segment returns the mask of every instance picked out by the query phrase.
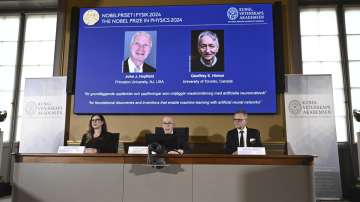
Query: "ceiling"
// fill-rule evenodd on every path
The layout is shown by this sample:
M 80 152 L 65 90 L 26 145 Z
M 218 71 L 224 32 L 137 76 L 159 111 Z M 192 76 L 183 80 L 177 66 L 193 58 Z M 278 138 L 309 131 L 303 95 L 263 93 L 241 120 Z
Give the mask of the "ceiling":
M 52 9 L 57 8 L 57 1 L 59 0 L 0 0 L 0 10 L 10 10 L 8 11 L 15 10 L 26 10 L 33 9 L 31 10 L 46 9 Z

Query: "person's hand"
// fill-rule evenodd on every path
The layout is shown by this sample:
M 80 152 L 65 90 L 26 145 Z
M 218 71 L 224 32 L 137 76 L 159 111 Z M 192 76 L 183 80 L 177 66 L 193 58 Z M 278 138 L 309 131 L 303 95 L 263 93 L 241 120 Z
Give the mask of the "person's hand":
M 86 148 L 84 152 L 87 153 L 97 153 L 97 149 L 93 148 Z
M 235 151 L 231 154 L 233 155 L 237 155 L 238 154 L 237 151 Z
M 181 149 L 177 149 L 179 150 L 173 150 L 168 152 L 168 154 L 182 154 L 185 152 Z
M 180 154 L 176 151 L 169 151 L 168 154 Z

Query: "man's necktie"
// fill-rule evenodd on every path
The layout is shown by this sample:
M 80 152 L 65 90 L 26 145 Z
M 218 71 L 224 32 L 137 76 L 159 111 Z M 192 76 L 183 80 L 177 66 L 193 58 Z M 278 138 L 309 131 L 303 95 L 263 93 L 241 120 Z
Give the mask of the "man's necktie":
M 140 73 L 141 71 L 141 67 L 140 66 L 136 66 L 135 68 L 135 72 Z
M 240 135 L 241 133 L 240 138 L 240 147 L 244 147 L 244 139 L 243 135 L 244 131 L 242 130 L 240 130 Z

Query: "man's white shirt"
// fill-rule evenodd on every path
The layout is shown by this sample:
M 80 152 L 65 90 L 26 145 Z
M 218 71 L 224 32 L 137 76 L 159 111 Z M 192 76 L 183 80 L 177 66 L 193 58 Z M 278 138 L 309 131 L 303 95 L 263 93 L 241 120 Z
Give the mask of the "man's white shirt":
M 247 127 L 242 128 L 244 129 L 237 129 L 238 133 L 238 137 L 239 143 L 240 146 L 241 138 L 240 140 L 241 136 L 241 132 L 239 131 L 243 131 L 243 137 L 244 147 L 247 147 L 247 140 L 246 142 L 247 138 Z
M 136 71 L 137 67 L 133 61 L 132 62 L 131 57 L 129 57 L 128 62 L 129 69 L 129 73 L 142 73 L 143 71 L 143 64 L 141 65 L 138 71 L 137 70 Z
M 210 65 L 205 63 L 202 57 L 201 56 L 200 61 L 202 64 L 203 65 L 210 68 L 214 66 L 215 66 L 215 65 L 217 61 L 217 57 L 215 55 L 214 59 Z

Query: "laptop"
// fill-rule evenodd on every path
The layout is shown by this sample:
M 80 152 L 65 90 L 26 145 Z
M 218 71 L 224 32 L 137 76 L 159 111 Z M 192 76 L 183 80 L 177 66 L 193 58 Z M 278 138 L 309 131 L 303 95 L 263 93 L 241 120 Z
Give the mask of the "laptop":
M 146 134 L 145 139 L 147 145 L 149 145 L 153 143 L 157 143 L 165 147 L 167 151 L 173 150 L 178 148 L 178 138 L 176 135 L 164 134 Z

